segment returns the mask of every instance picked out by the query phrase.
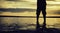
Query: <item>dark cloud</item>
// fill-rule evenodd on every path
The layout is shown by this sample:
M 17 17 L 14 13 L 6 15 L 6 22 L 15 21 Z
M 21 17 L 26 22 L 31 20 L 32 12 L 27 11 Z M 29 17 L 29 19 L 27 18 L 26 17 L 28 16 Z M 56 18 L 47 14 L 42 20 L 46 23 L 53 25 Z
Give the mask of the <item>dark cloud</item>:
M 24 11 L 32 12 L 36 11 L 36 9 L 32 9 L 24 8 L 10 8 L 6 9 L 4 8 L 0 8 L 0 12 L 26 12 Z
M 60 10 L 55 10 L 57 11 L 53 12 L 55 14 L 60 14 Z

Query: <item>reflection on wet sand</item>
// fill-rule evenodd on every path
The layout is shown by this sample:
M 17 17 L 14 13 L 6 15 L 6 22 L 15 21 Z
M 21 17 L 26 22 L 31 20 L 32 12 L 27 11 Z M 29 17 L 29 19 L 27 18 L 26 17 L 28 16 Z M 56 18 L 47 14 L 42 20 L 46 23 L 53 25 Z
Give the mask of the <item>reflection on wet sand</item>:
M 14 17 L 0 17 L 0 19 L 2 23 L 3 24 L 8 25 L 8 26 L 14 23 L 17 24 L 22 27 L 22 26 L 24 27 L 19 29 L 32 29 L 32 28 L 35 29 L 36 25 L 35 26 L 36 22 L 36 18 L 26 18 Z M 60 28 L 60 24 L 59 26 L 60 22 L 60 18 L 47 18 L 46 22 L 47 20 L 46 24 L 47 22 L 47 28 Z M 43 22 L 43 18 L 38 19 L 41 20 L 39 22 L 41 26 Z M 33 28 L 33 27 L 34 27 L 35 28 Z

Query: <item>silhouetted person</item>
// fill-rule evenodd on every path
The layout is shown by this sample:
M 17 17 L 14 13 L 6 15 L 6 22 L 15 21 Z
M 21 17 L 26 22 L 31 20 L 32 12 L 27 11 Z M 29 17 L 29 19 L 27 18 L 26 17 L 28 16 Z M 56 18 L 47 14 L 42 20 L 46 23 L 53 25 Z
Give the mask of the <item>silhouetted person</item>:
M 44 20 L 43 25 L 43 26 L 41 27 L 46 28 L 46 0 L 37 0 L 37 9 L 36 13 L 37 17 L 36 15 L 37 19 L 37 22 L 36 29 L 40 28 L 39 21 L 39 17 L 41 10 L 42 12 Z

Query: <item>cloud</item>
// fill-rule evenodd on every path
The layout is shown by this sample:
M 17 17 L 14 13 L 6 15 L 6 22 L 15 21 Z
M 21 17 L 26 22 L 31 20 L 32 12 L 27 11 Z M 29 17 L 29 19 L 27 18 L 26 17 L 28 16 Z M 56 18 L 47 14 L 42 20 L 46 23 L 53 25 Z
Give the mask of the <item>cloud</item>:
M 5 0 L 8 1 L 18 1 L 16 0 Z
M 36 11 L 36 9 L 32 9 L 24 8 L 10 8 L 6 9 L 4 8 L 0 8 L 0 12 L 24 12 L 29 11 L 27 12 L 32 12 Z
M 60 14 L 60 10 L 57 10 L 53 13 L 56 14 Z
M 23 1 L 21 0 L 5 0 L 8 1 Z

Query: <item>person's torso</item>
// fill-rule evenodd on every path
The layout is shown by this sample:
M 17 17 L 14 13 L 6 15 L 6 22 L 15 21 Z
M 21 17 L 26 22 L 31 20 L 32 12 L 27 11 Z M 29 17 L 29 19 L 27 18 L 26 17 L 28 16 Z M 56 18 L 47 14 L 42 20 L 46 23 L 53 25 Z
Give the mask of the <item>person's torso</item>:
M 37 4 L 46 4 L 46 0 L 37 0 Z

